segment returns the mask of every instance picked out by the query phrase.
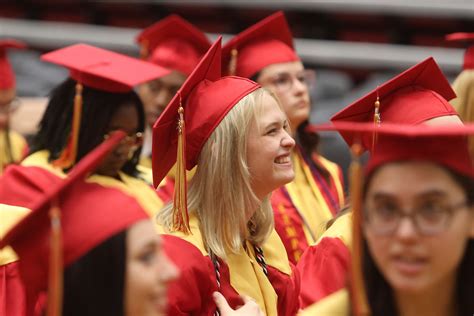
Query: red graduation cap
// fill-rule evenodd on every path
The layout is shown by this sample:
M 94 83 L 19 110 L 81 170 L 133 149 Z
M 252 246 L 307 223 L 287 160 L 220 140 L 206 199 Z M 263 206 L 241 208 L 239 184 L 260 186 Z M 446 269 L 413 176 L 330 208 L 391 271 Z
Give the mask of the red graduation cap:
M 189 22 L 177 15 L 173 14 L 145 29 L 137 36 L 136 41 L 142 46 L 142 57 L 160 66 L 173 70 L 177 70 L 186 75 L 190 74 L 198 63 L 200 59 L 209 48 L 212 45 L 206 35 Z
M 40 59 L 66 67 L 70 70 L 70 77 L 77 81 L 76 90 L 76 96 L 74 102 L 74 109 L 71 133 L 67 146 L 58 159 L 52 163 L 64 169 L 72 166 L 75 162 L 77 151 L 77 146 L 82 109 L 82 92 L 83 86 L 114 93 L 124 93 L 132 90 L 135 85 L 169 74 L 169 70 L 159 66 L 134 58 L 96 47 L 84 44 L 76 44 L 42 55 Z
M 29 301 L 34 299 L 39 292 L 48 289 L 48 315 L 52 315 L 54 309 L 60 316 L 63 266 L 67 266 L 110 237 L 138 221 L 149 217 L 135 200 L 115 189 L 83 181 L 84 177 L 94 170 L 102 160 L 126 135 L 122 132 L 115 132 L 112 136 L 87 155 L 76 165 L 64 180 L 46 171 L 42 172 L 42 177 L 48 177 L 48 187 L 37 187 L 39 182 L 34 178 L 38 174 L 33 167 L 14 166 L 7 170 L 0 182 L 1 197 L 0 202 L 5 203 L 6 195 L 21 196 L 17 189 L 41 192 L 38 199 L 30 203 L 31 212 L 6 234 L 0 242 L 0 248 L 10 245 L 20 257 L 20 272 L 26 288 Z
M 176 222 L 176 228 L 186 231 L 187 225 L 186 187 L 185 169 L 190 170 L 196 165 L 201 149 L 211 134 L 230 110 L 244 97 L 259 88 L 260 85 L 248 79 L 234 76 L 221 77 L 221 36 L 204 56 L 198 65 L 173 98 L 153 126 L 153 148 L 152 153 L 153 179 L 155 187 L 159 184 L 174 164 L 177 161 L 177 173 L 174 205 L 176 210 L 180 212 L 181 216 Z
M 289 27 L 283 12 L 279 11 L 260 21 L 232 38 L 222 49 L 223 63 L 223 69 L 229 74 L 250 78 L 267 66 L 272 64 L 296 61 L 300 60 L 294 49 L 293 42 L 293 38 Z
M 0 89 L 3 90 L 11 89 L 15 88 L 15 76 L 7 55 L 6 51 L 11 48 L 16 49 L 22 49 L 26 48 L 26 44 L 22 42 L 16 40 L 10 39 L 0 40 Z
M 384 124 L 386 123 L 409 124 L 419 124 L 429 119 L 442 116 L 457 115 L 456 110 L 447 102 L 456 96 L 449 83 L 432 57 L 430 57 L 393 78 L 337 113 L 331 119 L 332 122 L 341 122 L 345 121 L 354 122 L 376 122 Z M 342 131 L 342 136 L 348 141 L 346 137 L 351 138 Z
M 314 131 L 329 130 L 336 130 L 342 134 L 351 135 L 347 145 L 360 144 L 364 149 L 370 151 L 370 158 L 366 168 L 368 174 L 380 165 L 394 161 L 409 160 L 425 160 L 441 164 L 463 174 L 474 178 L 474 166 L 468 150 L 467 136 L 474 134 L 474 124 L 458 125 L 445 125 L 441 126 L 394 124 L 388 123 L 377 126 L 371 123 L 343 122 L 334 122 L 334 124 L 313 125 L 309 128 Z M 377 142 L 373 148 L 371 139 L 375 132 L 378 136 Z
M 474 33 L 469 33 L 459 32 L 457 33 L 453 33 L 446 36 L 446 40 L 454 42 L 463 42 L 468 44 L 468 46 L 466 50 L 464 55 L 463 68 L 464 70 L 469 69 L 474 69 Z

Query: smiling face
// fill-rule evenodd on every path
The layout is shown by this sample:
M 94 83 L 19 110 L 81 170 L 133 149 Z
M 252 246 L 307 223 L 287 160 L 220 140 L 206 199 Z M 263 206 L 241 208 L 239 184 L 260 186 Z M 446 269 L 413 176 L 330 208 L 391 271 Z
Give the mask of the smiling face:
M 310 102 L 307 79 L 303 65 L 300 61 L 274 64 L 266 67 L 261 71 L 257 81 L 276 95 L 280 101 L 290 123 L 292 130 L 296 130 L 298 126 L 309 118 L 310 110 Z
M 161 237 L 156 232 L 152 224 L 149 220 L 144 220 L 134 225 L 127 230 L 126 245 L 127 252 L 126 267 L 125 294 L 125 316 L 154 316 L 163 315 L 166 309 L 167 299 L 167 284 L 178 277 L 178 270 L 166 255 L 163 250 Z
M 454 284 L 458 267 L 463 257 L 467 241 L 474 236 L 474 209 L 462 204 L 467 198 L 463 188 L 448 171 L 434 164 L 419 162 L 402 162 L 384 165 L 377 170 L 370 181 L 365 200 L 366 210 L 384 210 L 384 214 L 392 210 L 401 210 L 406 214 L 412 214 L 414 210 L 427 214 L 427 210 L 439 209 L 439 206 L 447 206 L 462 205 L 452 212 L 452 216 L 442 231 L 433 235 L 423 235 L 415 225 L 411 218 L 402 217 L 397 227 L 392 234 L 384 235 L 377 234 L 374 229 L 367 222 L 364 229 L 370 253 L 380 271 L 396 293 L 421 293 L 435 289 L 443 290 L 449 284 Z M 431 214 L 426 219 L 435 219 Z
M 265 92 L 261 98 L 262 106 L 260 113 L 251 124 L 247 141 L 247 161 L 251 179 L 251 185 L 253 190 L 257 197 L 261 200 L 267 195 L 275 189 L 293 180 L 294 176 L 293 168 L 290 157 L 290 153 L 295 144 L 295 142 L 289 134 L 289 127 L 285 113 L 282 111 L 275 98 Z

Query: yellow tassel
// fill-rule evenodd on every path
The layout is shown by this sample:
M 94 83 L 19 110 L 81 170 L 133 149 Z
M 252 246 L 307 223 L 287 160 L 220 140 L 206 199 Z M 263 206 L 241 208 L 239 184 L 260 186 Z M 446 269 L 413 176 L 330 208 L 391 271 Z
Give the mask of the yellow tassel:
M 173 229 L 189 234 L 190 233 L 188 209 L 187 208 L 187 190 L 186 167 L 186 155 L 185 130 L 184 109 L 182 106 L 180 98 L 180 106 L 178 110 L 179 117 L 178 126 L 178 134 L 177 157 L 176 167 L 175 186 L 174 194 L 173 215 Z
M 47 316 L 62 316 L 63 285 L 63 269 L 62 246 L 62 236 L 61 227 L 60 210 L 56 203 L 51 207 L 49 215 L 51 222 L 50 251 L 48 282 L 48 295 Z
M 354 315 L 359 316 L 363 316 L 370 315 L 365 290 L 362 269 L 362 257 L 363 253 L 362 234 L 362 182 L 363 180 L 362 169 L 360 161 L 360 156 L 362 153 L 362 148 L 359 143 L 355 143 L 351 149 L 353 157 L 350 168 L 350 193 L 352 204 L 353 227 L 352 231 L 353 249 L 352 248 L 351 280 L 350 284 L 351 288 L 351 298 Z
M 78 83 L 76 85 L 76 92 L 74 100 L 74 105 L 72 121 L 71 128 L 71 132 L 69 136 L 68 142 L 65 148 L 62 152 L 60 156 L 57 160 L 53 161 L 53 165 L 60 168 L 65 169 L 69 168 L 75 164 L 77 155 L 77 151 L 80 129 L 82 110 L 82 92 L 83 88 L 82 84 Z
M 142 60 L 147 60 L 147 59 L 149 55 L 149 48 L 148 50 L 149 45 L 149 41 L 148 40 L 144 40 L 141 42 L 140 51 L 140 56 Z
M 231 52 L 231 57 L 229 63 L 228 72 L 229 70 L 229 75 L 236 75 L 236 71 L 237 63 L 238 53 L 237 49 L 233 48 Z
M 379 97 L 377 94 L 377 98 L 374 104 L 375 109 L 374 112 L 374 125 L 378 127 L 381 123 L 380 108 L 380 104 Z M 375 131 L 373 136 L 372 147 L 372 152 L 374 152 L 375 146 L 376 145 L 378 136 L 377 131 Z

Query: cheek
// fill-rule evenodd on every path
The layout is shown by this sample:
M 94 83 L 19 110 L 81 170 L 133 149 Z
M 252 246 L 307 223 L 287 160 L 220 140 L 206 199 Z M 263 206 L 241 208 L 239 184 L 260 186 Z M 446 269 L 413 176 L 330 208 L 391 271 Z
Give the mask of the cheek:
M 386 260 L 388 256 L 389 242 L 388 238 L 384 237 L 376 236 L 372 233 L 370 231 L 366 231 L 365 234 L 366 242 L 367 240 L 368 249 L 365 249 L 365 251 L 369 251 L 371 256 L 376 264 L 380 271 L 383 272 Z

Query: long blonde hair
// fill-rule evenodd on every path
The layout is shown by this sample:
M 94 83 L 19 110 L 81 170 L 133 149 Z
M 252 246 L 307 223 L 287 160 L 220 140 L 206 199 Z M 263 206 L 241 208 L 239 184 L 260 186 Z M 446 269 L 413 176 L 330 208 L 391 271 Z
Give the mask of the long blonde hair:
M 274 95 L 264 89 L 260 88 L 241 99 L 228 113 L 216 128 L 202 148 L 198 161 L 196 172 L 190 183 L 188 193 L 188 211 L 199 218 L 201 231 L 204 243 L 209 250 L 220 258 L 226 258 L 227 254 L 239 252 L 243 243 L 246 239 L 259 247 L 264 242 L 274 228 L 273 213 L 270 202 L 269 196 L 260 201 L 253 192 L 251 185 L 251 176 L 247 163 L 247 140 L 253 120 L 263 113 L 262 98 L 266 94 Z M 167 229 L 172 229 L 172 204 L 164 206 L 157 217 L 159 223 Z M 249 221 L 248 215 L 252 210 L 256 210 Z
M 456 93 L 457 98 L 450 102 L 456 110 L 463 121 L 467 123 L 474 123 L 474 69 L 466 69 L 461 72 L 458 76 L 454 82 L 452 86 Z M 469 150 L 472 156 L 474 153 L 474 139 L 471 135 L 469 138 Z

